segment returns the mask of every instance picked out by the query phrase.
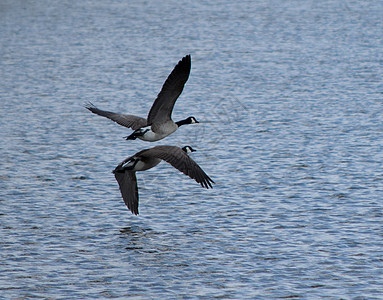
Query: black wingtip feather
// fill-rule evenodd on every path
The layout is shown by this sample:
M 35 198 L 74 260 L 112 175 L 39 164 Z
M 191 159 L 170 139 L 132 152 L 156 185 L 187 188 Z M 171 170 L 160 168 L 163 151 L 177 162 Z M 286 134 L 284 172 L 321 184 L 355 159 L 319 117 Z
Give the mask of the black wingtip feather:
M 97 107 L 91 102 L 89 101 L 84 103 L 84 108 L 89 109 L 87 110 L 93 111 L 91 110 Z
M 179 61 L 178 65 L 183 64 L 187 64 L 185 65 L 191 66 L 191 58 L 190 54 L 189 54 L 185 56 Z

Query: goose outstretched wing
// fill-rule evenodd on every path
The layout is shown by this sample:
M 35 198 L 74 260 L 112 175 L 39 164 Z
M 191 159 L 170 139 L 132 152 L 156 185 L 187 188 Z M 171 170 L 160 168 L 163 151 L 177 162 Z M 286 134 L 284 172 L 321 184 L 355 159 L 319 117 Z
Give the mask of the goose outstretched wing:
M 203 171 L 201 167 L 180 148 L 175 146 L 157 146 L 150 149 L 144 150 L 139 153 L 140 156 L 145 157 L 154 157 L 159 158 L 167 162 L 180 171 L 186 175 L 193 179 L 203 187 L 208 188 L 212 188 L 212 184 L 214 181 Z
M 148 125 L 155 123 L 164 123 L 171 119 L 172 110 L 177 99 L 182 92 L 185 84 L 189 77 L 191 66 L 191 58 L 189 54 L 180 60 L 168 77 L 163 85 L 161 90 L 153 104 L 147 119 Z
M 107 118 L 119 124 L 120 125 L 136 130 L 147 125 L 147 120 L 144 118 L 132 115 L 128 115 L 102 110 L 93 105 L 91 102 L 85 103 L 85 107 L 93 113 Z
M 116 168 L 113 172 L 118 183 L 124 202 L 129 209 L 136 215 L 139 213 L 138 210 L 139 198 L 138 194 L 137 179 L 134 171 L 120 169 Z

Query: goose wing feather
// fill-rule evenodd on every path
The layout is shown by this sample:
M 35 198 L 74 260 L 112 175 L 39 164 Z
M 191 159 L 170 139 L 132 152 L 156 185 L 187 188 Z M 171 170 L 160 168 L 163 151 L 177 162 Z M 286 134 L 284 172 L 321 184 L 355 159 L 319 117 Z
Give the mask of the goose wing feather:
M 161 90 L 153 104 L 148 116 L 147 120 L 149 125 L 156 123 L 164 123 L 169 120 L 171 120 L 171 116 L 174 105 L 177 99 L 182 92 L 185 84 L 189 77 L 191 66 L 191 58 L 189 54 L 180 60 L 168 77 L 163 85 Z
M 91 102 L 89 102 L 84 106 L 93 113 L 107 118 L 119 124 L 120 125 L 136 130 L 147 125 L 147 120 L 144 118 L 132 115 L 128 115 L 102 110 L 93 105 Z
M 203 187 L 208 188 L 212 188 L 212 184 L 210 184 L 215 182 L 203 171 L 199 165 L 184 152 L 181 148 L 173 146 L 157 146 L 150 149 L 145 150 L 140 152 L 140 156 L 144 156 L 153 157 L 159 158 L 167 162 L 180 171 L 186 175 L 193 179 Z
M 136 215 L 139 213 L 138 210 L 139 198 L 138 194 L 137 179 L 134 171 L 126 170 L 120 170 L 116 168 L 113 172 L 118 183 L 124 202 L 129 209 Z

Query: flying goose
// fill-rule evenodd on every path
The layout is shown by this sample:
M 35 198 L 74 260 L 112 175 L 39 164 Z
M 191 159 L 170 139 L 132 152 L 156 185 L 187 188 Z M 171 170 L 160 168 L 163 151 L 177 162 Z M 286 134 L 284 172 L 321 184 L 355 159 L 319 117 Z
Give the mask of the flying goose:
M 178 127 L 187 124 L 200 123 L 192 116 L 186 119 L 175 122 L 171 119 L 172 110 L 178 97 L 179 97 L 189 76 L 191 67 L 191 59 L 190 55 L 187 55 L 180 60 L 166 80 L 161 89 L 149 112 L 147 119 L 132 115 L 128 115 L 106 111 L 99 109 L 90 102 L 89 102 L 84 106 L 93 113 L 106 117 L 123 126 L 133 129 L 135 131 L 125 139 L 132 140 L 138 138 L 144 141 L 148 141 L 152 142 L 162 139 L 176 131 Z
M 118 183 L 124 201 L 127 207 L 136 215 L 138 214 L 138 198 L 139 200 L 136 175 L 136 171 L 144 171 L 154 167 L 164 160 L 183 173 L 193 179 L 203 187 L 208 188 L 212 188 L 212 184 L 210 184 L 215 182 L 204 172 L 194 160 L 189 157 L 187 153 L 196 151 L 189 146 L 181 148 L 174 146 L 155 146 L 155 147 L 143 150 L 138 152 L 132 156 L 127 158 L 116 167 L 113 172 Z

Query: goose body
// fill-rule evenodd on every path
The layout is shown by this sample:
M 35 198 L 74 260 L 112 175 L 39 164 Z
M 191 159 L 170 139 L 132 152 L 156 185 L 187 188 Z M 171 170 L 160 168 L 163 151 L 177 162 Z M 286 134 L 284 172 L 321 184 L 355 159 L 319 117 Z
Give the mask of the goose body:
M 140 151 L 124 160 L 115 168 L 113 172 L 118 183 L 124 202 L 133 214 L 138 214 L 138 191 L 136 173 L 138 171 L 144 171 L 154 167 L 164 160 L 183 173 L 193 179 L 203 187 L 208 188 L 212 188 L 212 184 L 214 181 L 206 174 L 194 160 L 189 157 L 187 153 L 195 151 L 189 146 L 182 148 L 171 146 L 158 146 Z
M 183 90 L 185 84 L 189 77 L 191 66 L 191 59 L 190 55 L 187 55 L 180 60 L 166 80 L 152 106 L 146 119 L 138 116 L 116 113 L 99 109 L 90 102 L 84 106 L 93 113 L 106 117 L 123 126 L 133 129 L 135 131 L 125 139 L 132 140 L 138 138 L 142 140 L 152 142 L 162 139 L 176 131 L 181 125 L 200 123 L 192 116 L 186 119 L 175 122 L 170 118 L 176 101 Z

